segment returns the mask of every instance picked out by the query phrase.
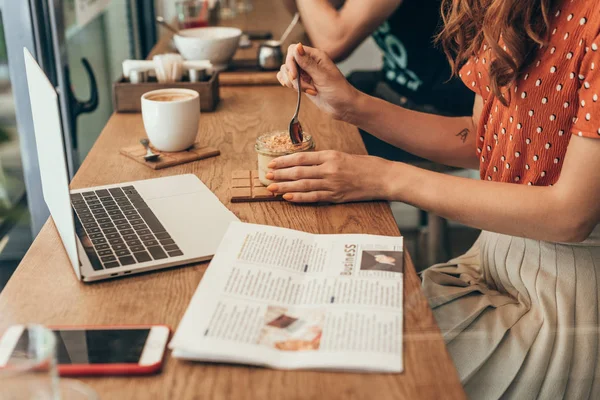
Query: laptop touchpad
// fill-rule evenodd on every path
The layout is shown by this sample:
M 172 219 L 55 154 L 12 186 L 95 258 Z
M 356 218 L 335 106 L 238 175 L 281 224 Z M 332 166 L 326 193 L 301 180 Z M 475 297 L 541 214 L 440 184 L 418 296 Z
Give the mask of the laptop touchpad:
M 159 220 L 182 250 L 194 251 L 199 256 L 213 255 L 215 252 L 231 221 L 238 221 L 237 217 L 225 207 L 215 198 L 199 193 L 193 193 L 169 198 L 149 199 L 148 203 Z
M 134 187 L 138 192 L 146 201 L 152 199 L 175 197 L 182 195 L 200 192 L 206 192 L 212 194 L 208 188 L 204 185 L 201 182 L 198 178 L 193 175 L 181 175 L 170 177 L 139 181 L 135 182 Z

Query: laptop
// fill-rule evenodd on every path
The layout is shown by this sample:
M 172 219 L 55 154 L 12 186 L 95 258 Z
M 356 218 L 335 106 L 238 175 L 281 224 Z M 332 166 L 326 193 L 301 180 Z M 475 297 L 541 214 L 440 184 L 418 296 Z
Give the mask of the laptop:
M 29 51 L 25 48 L 24 53 L 44 199 L 48 207 L 78 280 L 89 282 L 209 260 L 214 254 L 231 221 L 239 221 L 196 176 L 191 174 L 117 184 L 70 191 L 57 93 L 52 85 Z

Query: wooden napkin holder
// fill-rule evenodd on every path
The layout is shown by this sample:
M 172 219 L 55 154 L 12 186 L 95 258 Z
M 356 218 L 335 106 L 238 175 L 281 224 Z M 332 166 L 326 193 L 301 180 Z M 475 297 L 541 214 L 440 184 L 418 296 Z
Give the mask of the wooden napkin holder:
M 153 90 L 178 88 L 176 89 L 189 89 L 197 91 L 200 96 L 200 107 L 201 111 L 208 112 L 215 110 L 220 100 L 219 87 L 219 77 L 218 73 L 214 73 L 207 81 L 195 82 L 186 81 L 171 83 L 158 83 L 154 77 L 150 77 L 148 82 L 133 84 L 123 77 L 113 84 L 113 106 L 115 112 L 141 112 L 141 99 L 142 95 Z

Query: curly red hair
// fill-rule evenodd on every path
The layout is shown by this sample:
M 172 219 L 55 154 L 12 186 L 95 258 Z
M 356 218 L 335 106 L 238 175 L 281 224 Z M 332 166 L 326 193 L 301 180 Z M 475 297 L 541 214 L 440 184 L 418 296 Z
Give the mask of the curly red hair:
M 553 6 L 554 0 L 443 0 L 442 5 L 443 28 L 438 37 L 451 64 L 454 75 L 472 57 L 479 53 L 485 40 L 492 50 L 492 61 L 489 67 L 492 93 L 506 106 L 509 101 L 502 92 L 502 88 L 508 87 L 515 82 L 523 70 L 531 62 L 531 58 L 537 48 L 547 40 L 550 23 L 549 18 Z

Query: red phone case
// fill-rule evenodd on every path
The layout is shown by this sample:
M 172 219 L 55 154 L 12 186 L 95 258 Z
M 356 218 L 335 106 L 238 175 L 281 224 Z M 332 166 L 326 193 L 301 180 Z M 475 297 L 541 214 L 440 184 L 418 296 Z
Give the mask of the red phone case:
M 155 364 L 147 366 L 141 366 L 137 364 L 82 364 L 58 365 L 58 371 L 60 376 L 104 376 L 127 375 L 148 375 L 156 373 L 160 371 L 165 359 L 166 351 L 164 351 L 162 360 Z M 92 325 L 70 326 L 50 326 L 49 329 L 54 330 L 68 329 L 73 330 L 109 330 L 132 329 L 149 329 L 155 326 L 161 326 L 166 327 L 169 331 L 169 339 L 171 334 L 171 330 L 169 326 L 162 324 L 155 324 L 151 325 L 120 325 L 98 326 Z

